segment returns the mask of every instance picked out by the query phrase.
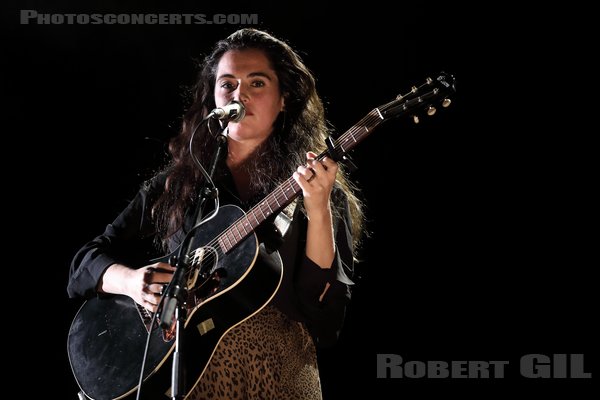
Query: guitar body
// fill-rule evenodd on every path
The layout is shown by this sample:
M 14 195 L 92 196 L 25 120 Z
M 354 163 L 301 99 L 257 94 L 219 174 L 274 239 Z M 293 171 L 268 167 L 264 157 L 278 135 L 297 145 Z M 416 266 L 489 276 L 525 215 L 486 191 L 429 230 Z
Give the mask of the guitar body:
M 251 234 L 228 252 L 212 258 L 211 273 L 218 276 L 208 295 L 202 297 L 189 309 L 183 334 L 184 339 L 181 353 L 186 377 L 186 395 L 196 386 L 208 364 L 216 347 L 225 333 L 265 307 L 275 294 L 281 282 L 283 271 L 281 259 L 277 252 L 268 253 L 259 245 L 255 233 Z M 68 356 L 74 375 L 83 392 L 93 400 L 135 398 L 148 332 L 136 304 L 129 297 L 117 295 L 93 298 L 82 305 L 71 325 L 68 338 Z M 165 399 L 170 395 L 172 355 L 175 344 L 175 340 L 163 341 L 163 330 L 155 327 L 151 333 L 142 389 L 142 399 Z M 245 213 L 236 206 L 227 205 L 220 208 L 218 214 L 199 229 L 192 245 L 193 249 L 214 248 L 214 239 Z M 168 262 L 170 255 L 158 261 Z

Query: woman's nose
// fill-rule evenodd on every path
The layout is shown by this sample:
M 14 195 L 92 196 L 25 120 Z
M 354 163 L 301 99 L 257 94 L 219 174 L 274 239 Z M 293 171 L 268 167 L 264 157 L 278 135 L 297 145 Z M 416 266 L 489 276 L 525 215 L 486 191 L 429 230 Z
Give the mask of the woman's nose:
M 249 96 L 248 91 L 243 83 L 240 82 L 237 86 L 237 87 L 233 92 L 233 99 L 241 102 L 245 103 L 249 100 Z

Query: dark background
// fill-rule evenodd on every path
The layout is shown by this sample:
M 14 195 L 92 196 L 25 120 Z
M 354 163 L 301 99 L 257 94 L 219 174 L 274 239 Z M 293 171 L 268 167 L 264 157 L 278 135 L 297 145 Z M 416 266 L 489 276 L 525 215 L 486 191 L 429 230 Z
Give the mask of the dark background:
M 584 353 L 587 372 L 594 368 L 592 320 L 598 316 L 592 304 L 592 269 L 598 262 L 590 253 L 597 224 L 592 224 L 590 194 L 597 181 L 589 178 L 591 125 L 584 123 L 587 87 L 595 83 L 584 71 L 590 47 L 586 47 L 586 10 L 562 7 L 526 10 L 521 6 L 458 9 L 450 6 L 395 4 L 396 11 L 375 2 L 356 7 L 320 3 L 243 5 L 202 3 L 162 6 L 130 1 L 93 3 L 23 1 L 2 13 L 2 83 L 5 150 L 4 215 L 12 246 L 8 280 L 8 330 L 17 353 L 13 370 L 30 381 L 25 393 L 74 398 L 77 390 L 67 359 L 66 341 L 69 325 L 81 301 L 66 299 L 69 260 L 80 246 L 101 232 L 161 164 L 164 143 L 177 132 L 186 102 L 181 93 L 195 78 L 194 58 L 209 51 L 214 43 L 240 27 L 229 25 L 18 25 L 18 9 L 34 9 L 41 13 L 259 13 L 259 27 L 289 41 L 316 75 L 329 119 L 342 133 L 371 110 L 442 70 L 456 75 L 458 91 L 451 107 L 415 125 L 407 118 L 384 124 L 353 153 L 359 168 L 351 177 L 363 190 L 371 236 L 364 244 L 354 296 L 338 346 L 319 353 L 325 399 L 345 398 L 364 389 L 374 397 L 436 394 L 485 397 L 523 392 L 533 395 L 554 393 L 570 395 L 590 388 L 591 380 L 527 380 L 518 376 L 518 359 L 525 354 Z M 504 380 L 375 379 L 377 353 L 398 353 L 406 360 L 509 360 Z M 567 21 L 574 23 L 574 30 L 561 27 Z

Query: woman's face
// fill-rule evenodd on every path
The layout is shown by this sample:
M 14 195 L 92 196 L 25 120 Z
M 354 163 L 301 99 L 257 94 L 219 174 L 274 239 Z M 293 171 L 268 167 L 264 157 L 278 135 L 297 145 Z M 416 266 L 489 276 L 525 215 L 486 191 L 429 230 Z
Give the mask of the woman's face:
M 239 122 L 229 124 L 229 138 L 241 142 L 259 144 L 271 134 L 276 118 L 284 106 L 284 98 L 280 92 L 278 78 L 268 59 L 263 51 L 254 49 L 228 51 L 222 56 L 217 66 L 216 81 L 214 93 L 216 107 L 226 106 L 231 100 L 238 100 L 246 107 L 246 116 Z

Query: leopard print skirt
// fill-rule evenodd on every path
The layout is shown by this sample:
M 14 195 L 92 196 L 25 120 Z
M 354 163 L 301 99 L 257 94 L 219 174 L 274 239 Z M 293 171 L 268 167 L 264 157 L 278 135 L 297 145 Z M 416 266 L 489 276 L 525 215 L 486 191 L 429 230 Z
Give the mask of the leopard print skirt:
M 322 396 L 315 347 L 312 339 L 303 325 L 290 319 L 272 306 L 267 306 L 254 316 L 235 327 L 227 333 L 219 344 L 202 378 L 186 398 L 188 400 L 277 399 L 281 400 L 292 399 L 321 400 Z

